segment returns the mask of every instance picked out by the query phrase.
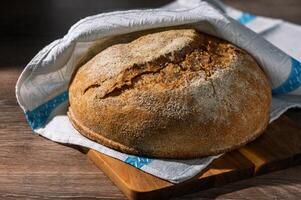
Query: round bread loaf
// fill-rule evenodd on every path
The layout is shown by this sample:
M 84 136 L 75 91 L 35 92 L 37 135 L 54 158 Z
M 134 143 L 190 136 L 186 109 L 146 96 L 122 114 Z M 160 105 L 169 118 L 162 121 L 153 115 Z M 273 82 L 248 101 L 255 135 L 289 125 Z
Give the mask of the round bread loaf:
M 222 153 L 238 147 L 254 139 L 262 133 L 268 124 L 271 99 L 271 90 L 267 78 L 255 61 L 249 54 L 226 41 L 198 32 L 195 29 L 184 29 L 164 30 L 141 36 L 127 43 L 113 45 L 103 50 L 85 64 L 79 68 L 70 84 L 69 91 L 70 105 L 68 115 L 74 126 L 81 134 L 99 143 L 122 152 L 145 156 L 167 158 L 194 158 Z

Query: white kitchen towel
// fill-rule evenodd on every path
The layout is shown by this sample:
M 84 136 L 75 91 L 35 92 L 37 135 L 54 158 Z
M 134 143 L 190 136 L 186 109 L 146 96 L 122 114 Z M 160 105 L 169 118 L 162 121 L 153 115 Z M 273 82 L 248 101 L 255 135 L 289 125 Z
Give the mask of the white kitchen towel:
M 218 156 L 214 156 L 197 159 L 185 160 L 159 159 L 140 157 L 119 152 L 96 143 L 84 137 L 73 128 L 66 114 L 68 103 L 68 85 L 73 71 L 88 49 L 97 43 L 98 45 L 115 36 L 137 31 L 154 28 L 190 24 L 200 31 L 225 39 L 249 52 L 258 62 L 267 75 L 272 86 L 273 97 L 270 115 L 270 123 L 289 108 L 294 107 L 301 107 L 301 30 L 299 26 L 276 19 L 255 16 L 251 14 L 242 12 L 225 5 L 219 1 L 179 0 L 158 9 L 133 10 L 105 13 L 85 18 L 73 25 L 64 37 L 53 42 L 40 51 L 25 68 L 18 80 L 16 87 L 16 94 L 19 104 L 24 111 L 29 124 L 35 132 L 53 141 L 78 145 L 94 149 L 105 154 L 123 161 L 153 175 L 174 183 L 178 183 L 187 180 L 200 172 Z

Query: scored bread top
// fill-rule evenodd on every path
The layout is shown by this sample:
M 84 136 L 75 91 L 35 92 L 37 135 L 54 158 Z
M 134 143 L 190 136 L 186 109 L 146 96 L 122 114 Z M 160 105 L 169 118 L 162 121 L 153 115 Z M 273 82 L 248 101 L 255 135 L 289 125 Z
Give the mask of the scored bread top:
M 86 93 L 89 89 L 97 88 L 98 92 L 98 98 L 102 98 L 112 92 L 125 86 L 131 85 L 133 80 L 141 75 L 148 73 L 156 73 L 163 69 L 165 73 L 172 74 L 171 69 L 174 71 L 202 71 L 199 73 L 190 74 L 190 78 L 196 75 L 201 76 L 198 78 L 205 78 L 209 76 L 218 68 L 224 68 L 228 66 L 233 57 L 234 51 L 240 51 L 232 45 L 228 43 L 204 34 L 200 35 L 193 29 L 181 29 L 177 30 L 172 30 L 145 35 L 129 43 L 121 44 L 117 44 L 107 48 L 101 52 L 78 70 L 76 81 L 81 83 L 78 86 L 82 94 Z
M 70 105 L 68 114 L 74 126 L 84 135 L 102 144 L 127 153 L 150 156 L 174 158 L 189 158 L 216 154 L 230 150 L 252 140 L 262 132 L 268 123 L 271 98 L 270 86 L 263 72 L 251 56 L 244 51 L 225 41 L 190 29 L 184 29 L 166 30 L 144 35 L 126 43 L 117 44 L 104 49 L 88 62 L 78 69 L 69 87 L 69 99 Z

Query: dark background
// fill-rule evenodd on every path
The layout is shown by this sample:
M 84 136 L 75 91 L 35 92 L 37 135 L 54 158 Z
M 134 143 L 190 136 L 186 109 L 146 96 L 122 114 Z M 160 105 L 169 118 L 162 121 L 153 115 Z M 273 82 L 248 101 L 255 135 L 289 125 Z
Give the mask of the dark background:
M 0 6 L 0 66 L 25 66 L 36 53 L 42 48 L 54 40 L 64 36 L 72 24 L 87 16 L 115 10 L 121 10 L 139 8 L 153 8 L 161 6 L 171 2 L 171 0 L 22 0 L 2 0 Z M 252 13 L 274 17 L 279 17 L 297 23 L 301 24 L 301 19 L 297 17 L 301 9 L 296 0 L 276 1 L 271 1 L 259 0 L 255 1 L 241 0 L 226 0 L 225 2 L 242 10 L 246 10 L 246 5 L 248 5 L 247 10 Z M 282 9 L 286 7 L 286 12 Z
M 107 12 L 115 10 L 122 10 L 138 8 L 159 7 L 172 1 L 168 0 L 153 1 L 155 0 L 72 0 L 3 0 L 0 5 L 0 52 L 4 52 L 0 56 L 0 61 L 1 65 L 9 66 L 12 65 L 24 65 L 29 62 L 32 57 L 42 48 L 49 43 L 56 39 L 63 37 L 71 26 L 79 20 L 87 16 L 98 14 L 102 12 Z

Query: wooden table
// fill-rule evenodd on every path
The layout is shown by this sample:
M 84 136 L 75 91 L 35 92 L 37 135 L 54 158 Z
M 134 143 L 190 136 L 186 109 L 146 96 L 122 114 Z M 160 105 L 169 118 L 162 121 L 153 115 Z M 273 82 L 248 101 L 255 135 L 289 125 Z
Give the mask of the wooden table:
M 74 18 L 67 20 L 65 24 L 58 26 L 58 33 L 46 31 L 35 32 L 27 28 L 26 23 L 30 27 L 39 13 L 32 14 L 30 6 L 19 8 L 19 15 L 30 16 L 27 18 L 13 16 L 9 19 L 10 11 L 5 9 L 10 6 L 10 1 L 4 2 L 5 6 L 0 7 L 0 20 L 8 20 L 0 28 L 0 112 L 0 199 L 125 199 L 124 195 L 117 189 L 103 173 L 90 162 L 86 156 L 75 147 L 66 146 L 52 142 L 34 134 L 27 124 L 23 114 L 17 104 L 14 92 L 15 83 L 24 66 L 37 51 L 56 37 L 61 37 Z M 301 199 L 301 165 L 289 169 L 230 184 L 225 186 L 184 196 L 179 199 L 280 199 Z M 295 0 L 265 0 L 250 1 L 228 0 L 226 2 L 240 9 L 261 15 L 280 17 L 293 22 L 301 24 L 301 1 Z M 301 109 L 290 110 L 288 115 L 301 125 Z M 87 4 L 87 13 L 94 4 Z M 13 23 L 17 23 L 20 29 L 13 28 Z M 48 4 L 60 1 L 50 0 Z M 58 11 L 56 18 L 62 15 Z M 88 15 L 84 11 L 79 15 Z M 96 0 L 91 1 L 96 4 Z

